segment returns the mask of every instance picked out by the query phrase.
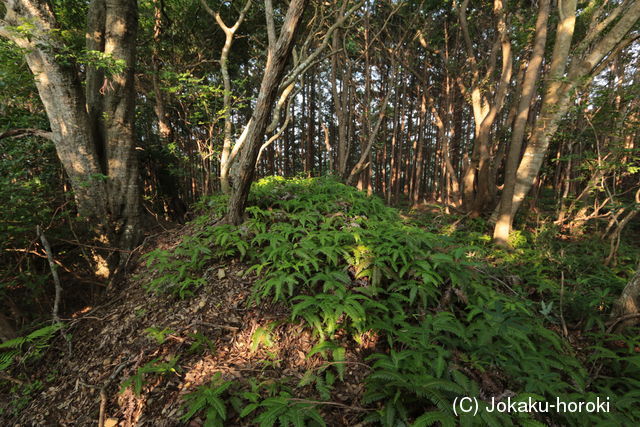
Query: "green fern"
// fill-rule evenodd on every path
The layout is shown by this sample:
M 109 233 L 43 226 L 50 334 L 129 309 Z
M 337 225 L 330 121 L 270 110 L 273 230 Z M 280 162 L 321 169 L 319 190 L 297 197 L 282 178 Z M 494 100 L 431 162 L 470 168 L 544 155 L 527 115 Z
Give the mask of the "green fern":
M 220 373 L 216 373 L 208 384 L 201 386 L 195 391 L 185 395 L 184 399 L 188 408 L 187 412 L 181 417 L 181 421 L 187 421 L 194 417 L 198 413 L 203 412 L 205 416 L 204 426 L 209 427 L 214 427 L 223 426 L 227 418 L 227 408 L 222 396 L 233 383 L 229 381 L 222 381 Z
M 38 329 L 25 336 L 15 338 L 4 342 L 0 344 L 0 371 L 6 370 L 12 366 L 17 359 L 24 363 L 29 360 L 35 360 L 41 357 L 45 350 L 49 347 L 51 339 L 56 332 L 61 329 L 62 323 L 54 323 L 54 324 Z
M 167 335 L 173 334 L 176 332 L 172 330 L 167 328 L 160 329 L 154 327 L 150 327 L 144 330 L 150 338 L 156 341 L 156 343 L 161 344 L 165 342 Z
M 252 420 L 261 427 L 273 426 L 276 423 L 281 426 L 293 425 L 295 427 L 320 426 L 327 426 L 322 417 L 313 404 L 293 401 L 290 395 L 286 392 L 281 392 L 278 396 L 265 399 L 259 402 L 255 407 L 249 405 L 250 410 L 241 414 L 241 416 L 246 416 L 255 410 L 262 411 Z
M 123 393 L 127 388 L 132 387 L 135 395 L 140 395 L 144 386 L 147 382 L 147 375 L 166 375 L 172 373 L 177 374 L 179 368 L 176 367 L 179 356 L 177 356 L 165 362 L 161 362 L 161 358 L 154 359 L 137 369 L 136 373 L 123 382 L 121 386 L 120 393 Z

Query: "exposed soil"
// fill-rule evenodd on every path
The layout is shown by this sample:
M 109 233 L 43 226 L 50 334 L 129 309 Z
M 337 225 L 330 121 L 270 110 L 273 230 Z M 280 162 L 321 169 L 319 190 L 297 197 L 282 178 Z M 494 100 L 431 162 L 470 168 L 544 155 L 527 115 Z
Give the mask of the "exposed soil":
M 203 273 L 208 283 L 192 297 L 181 300 L 174 297 L 149 293 L 142 287 L 153 274 L 136 258 L 129 262 L 130 274 L 105 299 L 104 305 L 96 307 L 87 307 L 74 314 L 66 324 L 64 334 L 71 337 L 67 342 L 60 333 L 38 366 L 29 367 L 30 381 L 42 381 L 41 389 L 32 393 L 26 407 L 16 416 L 11 413 L 16 398 L 7 391 L 0 393 L 1 425 L 50 425 L 73 426 L 96 425 L 102 416 L 105 426 L 201 426 L 203 421 L 199 417 L 185 424 L 179 418 L 186 412 L 183 396 L 209 380 L 218 371 L 225 380 L 235 381 L 239 388 L 245 387 L 248 379 L 288 381 L 294 386 L 308 370 L 320 368 L 323 363 L 318 356 L 305 356 L 316 342 L 309 330 L 286 321 L 291 316 L 285 307 L 267 303 L 253 305 L 248 303 L 255 276 L 244 274 L 248 266 L 234 260 L 211 266 Z M 353 425 L 366 409 L 359 407 L 359 402 L 368 368 L 362 361 L 375 343 L 374 339 L 359 346 L 345 338 L 344 343 L 347 348 L 345 378 L 332 391 L 331 400 L 320 404 L 320 411 L 329 425 Z M 167 361 L 178 356 L 177 371 L 164 375 L 147 375 L 140 394 L 136 395 L 131 387 L 121 391 L 121 384 L 151 360 Z M 156 238 L 151 246 L 169 248 L 177 244 L 182 232 L 168 232 Z M 270 328 L 270 345 L 258 344 L 253 337 L 258 328 Z M 212 345 L 201 345 L 199 351 L 190 351 L 190 347 L 197 341 L 194 334 L 206 337 Z M 227 425 L 251 425 L 247 419 L 240 419 L 231 411 Z M 156 341 L 146 329 L 165 330 L 163 342 Z M 307 386 L 303 398 L 318 402 L 312 386 Z

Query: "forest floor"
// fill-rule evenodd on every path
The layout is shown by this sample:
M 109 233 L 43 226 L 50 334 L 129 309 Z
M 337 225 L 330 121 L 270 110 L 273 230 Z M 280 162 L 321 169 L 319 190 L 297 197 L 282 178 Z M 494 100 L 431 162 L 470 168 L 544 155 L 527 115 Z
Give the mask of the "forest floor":
M 222 229 L 210 225 L 222 203 L 208 203 L 212 211 L 189 224 L 148 238 L 130 259 L 126 277 L 105 295 L 99 304 L 70 313 L 39 359 L 12 368 L 0 387 L 0 425 L 125 426 L 275 425 L 276 419 L 283 425 L 359 426 L 368 418 L 375 425 L 407 425 L 455 424 L 450 401 L 463 393 L 484 399 L 540 395 L 577 400 L 617 392 L 619 426 L 637 419 L 638 338 L 611 334 L 607 309 L 624 284 L 621 275 L 635 267 L 639 243 L 623 244 L 616 269 L 601 265 L 608 246 L 588 238 L 573 239 L 543 227 L 514 233 L 513 251 L 495 250 L 483 220 L 450 215 L 434 204 L 400 214 L 348 187 L 328 181 L 270 181 L 258 188 L 248 227 Z M 502 418 L 483 418 L 482 424 L 510 425 L 534 422 L 560 426 L 566 419 L 507 415 Z M 176 282 L 160 293 L 165 276 Z M 287 294 L 286 283 L 290 277 L 296 278 Z M 193 278 L 183 270 L 194 265 Z M 256 303 L 256 292 L 264 296 Z
M 146 292 L 140 281 L 152 274 L 138 257 L 130 261 L 130 275 L 106 297 L 103 304 L 85 308 L 73 314 L 62 331 L 69 339 L 58 336 L 44 358 L 36 366 L 29 369 L 29 378 L 40 385 L 39 389 L 18 398 L 13 394 L 0 395 L 0 407 L 7 416 L 20 406 L 18 416 L 4 418 L 3 425 L 52 425 L 73 426 L 94 425 L 102 418 L 105 426 L 201 426 L 204 422 L 198 417 L 187 423 L 180 420 L 186 411 L 182 396 L 210 380 L 214 373 L 219 372 L 228 380 L 259 376 L 276 380 L 286 377 L 302 379 L 305 373 L 322 365 L 322 359 L 306 356 L 314 343 L 309 330 L 300 325 L 286 323 L 291 311 L 280 304 L 263 303 L 247 309 L 255 275 L 244 275 L 248 266 L 236 261 L 208 267 L 205 276 L 209 286 L 194 299 L 182 299 Z M 354 425 L 355 416 L 366 409 L 351 406 L 351 402 L 358 402 L 367 365 L 361 363 L 367 351 L 365 347 L 348 349 L 346 361 L 352 362 L 345 372 L 346 381 L 332 394 L 337 398 L 323 412 L 325 420 L 332 420 L 328 425 Z M 130 387 L 121 391 L 121 384 L 141 367 L 153 360 L 168 361 L 178 356 L 180 368 L 173 372 L 143 381 L 142 390 L 137 394 Z M 158 236 L 144 251 L 158 248 L 171 250 L 188 231 L 181 227 Z M 269 348 L 258 348 L 254 337 L 260 328 L 269 328 Z

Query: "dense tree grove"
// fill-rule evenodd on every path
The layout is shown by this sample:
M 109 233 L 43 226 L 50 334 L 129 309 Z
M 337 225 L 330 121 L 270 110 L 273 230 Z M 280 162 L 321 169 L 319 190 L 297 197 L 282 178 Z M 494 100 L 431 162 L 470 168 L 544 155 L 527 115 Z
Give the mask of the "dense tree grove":
M 634 209 L 634 159 L 637 73 L 636 28 L 640 7 L 633 1 L 577 3 L 459 2 L 346 2 L 300 5 L 304 10 L 296 40 L 282 46 L 286 64 L 282 71 L 267 68 L 276 48 L 276 33 L 288 10 L 286 5 L 152 1 L 139 3 L 139 12 L 111 2 L 7 2 L 3 28 L 4 68 L 16 67 L 10 79 L 25 79 L 26 67 L 15 62 L 22 58 L 36 78 L 36 89 L 50 125 L 18 131 L 13 123 L 6 123 L 4 138 L 49 132 L 74 192 L 78 209 L 99 218 L 114 216 L 106 225 L 121 235 L 128 221 L 137 226 L 136 183 L 127 184 L 140 162 L 144 196 L 153 212 L 180 216 L 183 206 L 220 189 L 227 193 L 240 186 L 240 156 L 258 144 L 257 175 L 332 174 L 397 204 L 435 200 L 475 216 L 493 213 L 498 222 L 495 237 L 504 241 L 524 196 L 553 186 L 560 224 L 583 222 L 596 217 L 612 234 Z M 269 124 L 257 130 L 259 143 L 245 142 L 254 135 L 252 115 L 264 108 Z M 64 114 L 88 116 L 63 119 L 80 124 L 71 130 L 58 128 Z M 261 83 L 276 91 L 263 108 Z M 123 21 L 122 33 L 116 33 L 110 19 Z M 626 204 L 624 214 L 613 205 Z M 112 239 L 114 246 L 132 245 Z M 137 149 L 137 162 L 130 156 Z M 581 138 L 570 133 L 577 128 Z
M 50 313 L 54 297 L 64 312 L 90 303 L 125 280 L 129 263 L 146 237 L 189 221 L 210 199 L 226 207 L 210 225 L 221 227 L 249 227 L 252 183 L 268 176 L 299 178 L 327 177 L 382 199 L 388 204 L 411 214 L 435 206 L 452 219 L 449 227 L 472 227 L 479 222 L 495 250 L 513 251 L 524 229 L 553 230 L 551 239 L 574 241 L 591 238 L 602 241 L 599 263 L 618 272 L 627 286 L 611 291 L 618 300 L 602 309 L 617 319 L 609 332 L 637 324 L 640 301 L 636 258 L 623 248 L 638 244 L 640 197 L 640 0 L 382 0 L 0 0 L 0 243 L 0 340 L 7 341 Z M 64 281 L 62 300 L 53 296 L 52 277 L 59 273 Z

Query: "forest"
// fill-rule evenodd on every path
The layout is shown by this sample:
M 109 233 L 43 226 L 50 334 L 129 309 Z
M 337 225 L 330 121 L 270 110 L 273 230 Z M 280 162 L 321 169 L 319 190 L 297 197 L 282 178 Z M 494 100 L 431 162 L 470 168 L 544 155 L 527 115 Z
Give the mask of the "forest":
M 0 319 L 0 424 L 8 426 L 386 426 L 640 426 L 640 3 L 633 0 L 0 0 Z

